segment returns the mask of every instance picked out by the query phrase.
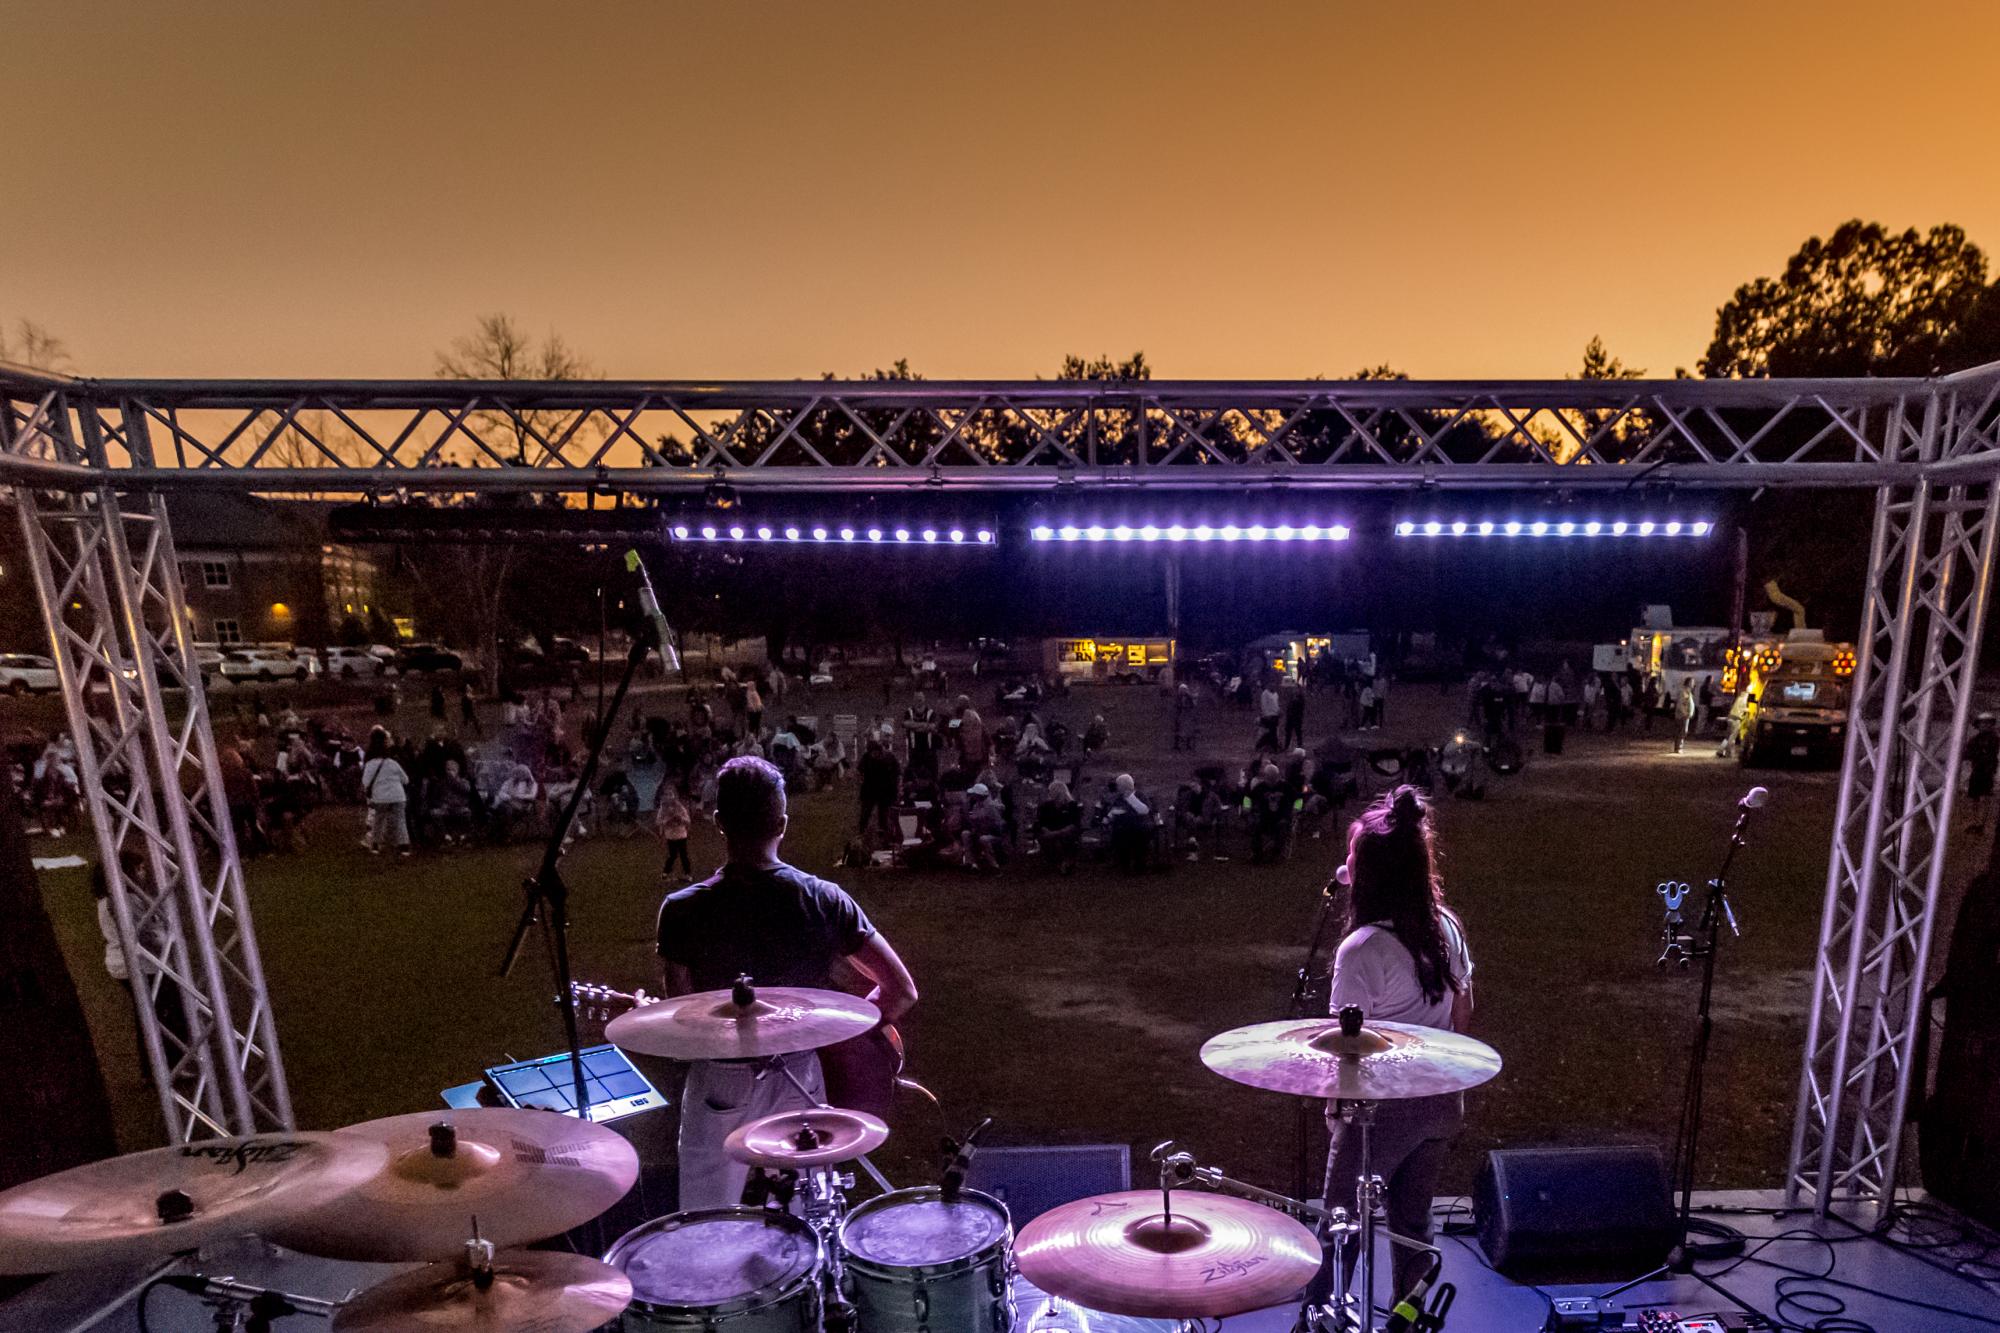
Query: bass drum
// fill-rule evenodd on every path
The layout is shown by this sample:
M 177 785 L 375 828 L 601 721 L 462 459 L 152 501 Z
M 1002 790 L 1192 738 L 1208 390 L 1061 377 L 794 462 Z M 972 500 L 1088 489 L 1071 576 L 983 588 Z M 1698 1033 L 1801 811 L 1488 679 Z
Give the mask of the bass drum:
M 950 1330 L 954 1333 L 1011 1333 L 1016 1319 L 1012 1288 L 1012 1225 L 1007 1209 L 995 1197 L 964 1189 L 948 1204 L 937 1186 L 890 1192 L 853 1208 L 841 1225 L 838 1238 L 860 1333 L 926 1333 L 930 1330 Z
M 631 1333 L 654 1330 L 715 1331 L 722 1333 L 817 1333 L 820 1328 L 822 1245 L 812 1228 L 791 1215 L 760 1209 L 737 1208 L 683 1212 L 651 1221 L 623 1235 L 605 1255 L 605 1262 L 623 1271 L 633 1285 L 633 1300 L 615 1327 Z

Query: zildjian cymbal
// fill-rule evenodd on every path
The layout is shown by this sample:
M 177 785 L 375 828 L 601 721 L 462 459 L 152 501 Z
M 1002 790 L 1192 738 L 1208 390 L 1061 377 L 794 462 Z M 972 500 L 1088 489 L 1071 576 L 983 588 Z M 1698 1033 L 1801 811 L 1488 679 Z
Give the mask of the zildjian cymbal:
M 605 1026 L 606 1039 L 624 1050 L 683 1061 L 750 1059 L 822 1048 L 870 1031 L 880 1023 L 880 1012 L 867 1000 L 838 991 L 798 988 L 762 987 L 742 989 L 748 1003 L 737 1003 L 737 992 L 726 990 L 702 992 L 663 1000 L 621 1015 Z
M 1203 1045 L 1199 1057 L 1210 1070 L 1230 1080 L 1260 1088 L 1302 1096 L 1361 1101 L 1418 1098 L 1460 1091 L 1486 1082 L 1500 1072 L 1501 1058 L 1490 1046 L 1468 1037 L 1440 1029 L 1394 1022 L 1369 1022 L 1351 1036 L 1344 1033 L 1337 1018 L 1318 1020 L 1292 1020 L 1255 1024 L 1218 1034 Z

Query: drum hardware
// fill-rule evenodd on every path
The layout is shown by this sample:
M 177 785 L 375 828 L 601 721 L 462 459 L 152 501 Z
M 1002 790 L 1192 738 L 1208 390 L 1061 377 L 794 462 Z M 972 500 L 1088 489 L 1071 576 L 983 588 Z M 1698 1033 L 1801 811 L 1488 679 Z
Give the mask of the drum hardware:
M 1220 1034 L 1203 1045 L 1200 1058 L 1211 1070 L 1235 1082 L 1300 1096 L 1326 1099 L 1334 1116 L 1358 1136 L 1358 1179 L 1354 1215 L 1343 1227 L 1321 1222 L 1321 1244 L 1331 1243 L 1335 1265 L 1334 1301 L 1326 1310 L 1310 1304 L 1301 1316 L 1307 1328 L 1322 1328 L 1330 1317 L 1333 1330 L 1374 1330 L 1375 1243 L 1384 1185 L 1372 1170 L 1372 1131 L 1376 1102 L 1452 1094 L 1485 1082 L 1499 1072 L 1502 1060 L 1490 1047 L 1466 1036 L 1413 1024 L 1366 1021 L 1361 1008 L 1347 1005 L 1335 1020 L 1285 1021 L 1252 1025 Z M 1391 1242 L 1434 1256 L 1433 1281 L 1441 1261 L 1440 1251 L 1385 1231 Z M 1333 1146 L 1329 1145 L 1322 1198 L 1331 1199 L 1335 1188 Z M 1355 1268 L 1359 1291 L 1346 1275 L 1346 1245 L 1358 1246 Z M 1403 1302 L 1390 1318 L 1412 1327 Z
M 300 1314 L 330 1319 L 345 1301 L 358 1294 L 351 1290 L 344 1298 L 333 1300 L 288 1293 L 240 1282 L 229 1276 L 173 1275 L 154 1279 L 138 1298 L 144 1303 L 152 1287 L 167 1286 L 194 1296 L 214 1309 L 213 1326 L 220 1333 L 269 1333 L 275 1320 Z
M 626 1275 L 610 1264 L 563 1251 L 498 1250 L 474 1234 L 456 1260 L 437 1263 L 390 1278 L 342 1305 L 332 1316 L 333 1333 L 406 1333 L 414 1327 L 444 1333 L 454 1330 L 532 1330 L 536 1333 L 590 1333 L 627 1309 L 634 1291 Z

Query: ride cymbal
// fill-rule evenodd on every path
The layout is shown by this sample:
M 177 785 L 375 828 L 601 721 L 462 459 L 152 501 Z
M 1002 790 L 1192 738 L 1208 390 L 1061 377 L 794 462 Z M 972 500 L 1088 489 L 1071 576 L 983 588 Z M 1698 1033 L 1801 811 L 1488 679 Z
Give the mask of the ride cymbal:
M 753 1166 L 782 1169 L 817 1166 L 847 1161 L 871 1151 L 885 1142 L 890 1132 L 884 1122 L 871 1114 L 834 1107 L 815 1107 L 777 1112 L 735 1128 L 725 1139 L 725 1150 L 732 1159 Z
M 463 1261 L 436 1264 L 391 1278 L 348 1302 L 332 1318 L 333 1333 L 451 1333 L 455 1330 L 475 1330 L 479 1333 L 587 1333 L 604 1325 L 631 1304 L 632 1286 L 620 1270 L 586 1256 L 559 1251 L 503 1251 L 492 1258 L 490 1283 L 482 1285 Z
M 386 1167 L 344 1197 L 289 1219 L 268 1233 L 271 1240 L 302 1252 L 330 1258 L 380 1262 L 447 1259 L 460 1254 L 475 1217 L 482 1237 L 502 1247 L 545 1239 L 594 1219 L 625 1195 L 638 1176 L 638 1159 L 632 1144 L 608 1128 L 550 1111 L 508 1108 L 477 1108 L 406 1114 L 365 1122 L 335 1132 L 376 1144 L 385 1152 Z
M 1311 1231 L 1297 1221 L 1260 1204 L 1228 1196 L 1175 1191 L 1170 1221 L 1165 1215 L 1160 1191 L 1132 1191 L 1086 1198 L 1045 1212 L 1021 1229 L 1014 1248 L 1018 1272 L 1037 1288 L 1090 1310 L 1139 1318 L 1186 1319 L 1231 1316 L 1277 1304 L 1294 1295 L 1316 1274 L 1321 1262 L 1321 1247 Z
M 268 1230 L 285 1221 L 342 1197 L 383 1170 L 388 1154 L 381 1144 L 336 1134 L 280 1132 L 171 1146 L 94 1162 L 29 1182 L 0 1193 L 0 1275 L 43 1273 L 165 1257 L 225 1237 Z
M 739 1005 L 731 990 L 708 991 L 667 999 L 624 1013 L 605 1026 L 606 1039 L 626 1051 L 685 1061 L 747 1059 L 787 1054 L 820 1048 L 866 1033 L 880 1023 L 880 1012 L 869 1001 L 843 992 L 803 988 L 757 987 L 748 1003 Z
M 1484 1083 L 1501 1071 L 1500 1055 L 1482 1042 L 1446 1030 L 1394 1022 L 1368 1022 L 1353 1036 L 1344 1035 L 1337 1018 L 1318 1020 L 1288 1020 L 1250 1025 L 1219 1034 L 1202 1045 L 1199 1058 L 1211 1071 L 1238 1083 L 1284 1093 L 1341 1100 L 1391 1100 L 1424 1097 L 1460 1091 Z

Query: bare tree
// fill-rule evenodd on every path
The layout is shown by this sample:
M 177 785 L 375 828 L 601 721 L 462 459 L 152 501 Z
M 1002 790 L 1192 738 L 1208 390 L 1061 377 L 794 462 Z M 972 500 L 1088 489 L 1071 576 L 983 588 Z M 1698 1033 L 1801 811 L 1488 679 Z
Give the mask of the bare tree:
M 10 339 L 5 325 L 0 323 L 0 360 L 50 372 L 66 372 L 73 366 L 66 344 L 42 325 L 24 317 L 16 322 L 14 336 Z
M 512 546 L 466 544 L 424 547 L 409 563 L 432 588 L 434 605 L 455 607 L 479 655 L 487 693 L 498 690 L 507 587 L 513 564 Z M 466 380 L 573 380 L 595 378 L 597 370 L 554 331 L 538 340 L 523 332 L 510 316 L 500 313 L 480 317 L 473 332 L 456 338 L 435 360 L 439 378 Z M 582 448 L 592 425 L 575 411 L 510 409 L 475 413 L 474 429 L 488 444 L 496 437 L 512 441 L 507 466 L 533 467 L 559 439 Z M 441 501 L 463 505 L 521 503 L 517 498 L 465 495 Z

